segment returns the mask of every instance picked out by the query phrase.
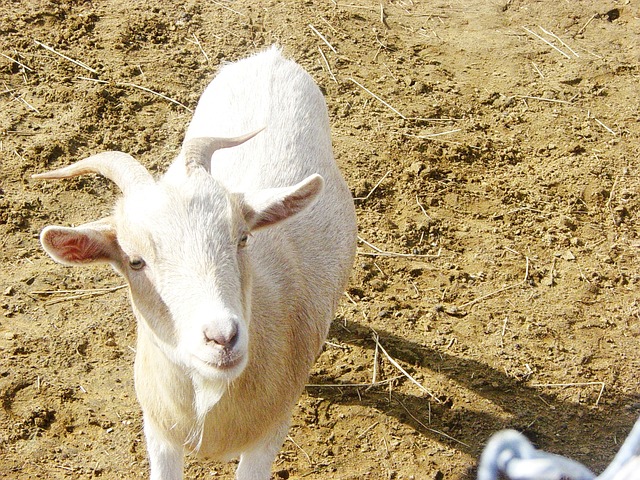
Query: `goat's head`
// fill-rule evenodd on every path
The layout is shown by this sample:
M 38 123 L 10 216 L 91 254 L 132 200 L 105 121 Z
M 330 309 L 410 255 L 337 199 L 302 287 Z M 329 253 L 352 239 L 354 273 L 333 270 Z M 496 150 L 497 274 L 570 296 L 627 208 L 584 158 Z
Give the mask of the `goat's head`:
M 248 359 L 248 326 L 251 308 L 251 232 L 272 225 L 300 212 L 312 203 L 323 188 L 323 178 L 314 174 L 294 186 L 246 192 L 230 192 L 210 175 L 211 156 L 216 149 L 238 145 L 251 138 L 256 133 L 232 139 L 198 138 L 186 142 L 179 158 L 179 174 L 167 175 L 156 182 L 145 168 L 130 156 L 120 152 L 101 153 L 64 168 L 33 176 L 44 179 L 66 178 L 90 172 L 100 173 L 114 181 L 124 193 L 110 217 L 76 227 L 47 226 L 41 233 L 41 242 L 46 252 L 59 263 L 77 265 L 95 262 L 108 262 L 128 280 L 132 302 L 140 327 L 171 360 L 191 374 L 213 380 L 233 381 L 242 371 Z

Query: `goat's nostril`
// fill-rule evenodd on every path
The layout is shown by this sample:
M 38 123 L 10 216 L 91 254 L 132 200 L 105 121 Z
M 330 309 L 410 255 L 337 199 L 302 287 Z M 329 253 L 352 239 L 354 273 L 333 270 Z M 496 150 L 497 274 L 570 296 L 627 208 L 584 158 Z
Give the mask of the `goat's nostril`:
M 232 348 L 236 343 L 238 336 L 238 327 L 234 324 L 225 329 L 218 329 L 211 327 L 205 328 L 203 332 L 206 343 L 214 343 L 223 347 Z

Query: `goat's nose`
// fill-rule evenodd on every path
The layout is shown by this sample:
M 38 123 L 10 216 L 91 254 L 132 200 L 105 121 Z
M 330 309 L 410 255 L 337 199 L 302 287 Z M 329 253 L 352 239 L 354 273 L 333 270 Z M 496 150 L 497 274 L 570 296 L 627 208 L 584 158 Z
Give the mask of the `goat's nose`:
M 238 329 L 237 324 L 234 322 L 224 327 L 209 326 L 205 327 L 203 331 L 205 340 L 208 343 L 213 343 L 226 348 L 232 348 L 235 344 L 238 338 Z

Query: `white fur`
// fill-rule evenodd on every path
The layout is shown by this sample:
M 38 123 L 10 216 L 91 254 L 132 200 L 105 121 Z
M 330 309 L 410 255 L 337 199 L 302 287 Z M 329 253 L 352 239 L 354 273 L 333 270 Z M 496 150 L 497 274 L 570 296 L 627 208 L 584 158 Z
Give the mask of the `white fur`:
M 182 479 L 183 451 L 222 460 L 240 457 L 236 478 L 266 480 L 287 432 L 291 411 L 303 388 L 310 369 L 323 344 L 338 301 L 346 285 L 355 252 L 356 228 L 353 201 L 333 158 L 327 112 L 323 96 L 307 72 L 273 48 L 223 68 L 202 95 L 184 140 L 187 147 L 201 137 L 231 137 L 266 128 L 240 145 L 216 151 L 211 158 L 195 163 L 185 160 L 185 147 L 162 178 L 155 182 L 135 165 L 135 185 L 127 185 L 111 217 L 75 228 L 47 227 L 40 236 L 44 247 L 54 259 L 71 265 L 106 260 L 126 278 L 130 286 L 132 307 L 139 323 L 135 370 L 136 391 L 143 410 L 152 479 Z M 62 178 L 83 172 L 121 153 L 88 158 L 71 167 L 40 175 L 44 178 Z M 128 174 L 109 172 L 125 184 Z

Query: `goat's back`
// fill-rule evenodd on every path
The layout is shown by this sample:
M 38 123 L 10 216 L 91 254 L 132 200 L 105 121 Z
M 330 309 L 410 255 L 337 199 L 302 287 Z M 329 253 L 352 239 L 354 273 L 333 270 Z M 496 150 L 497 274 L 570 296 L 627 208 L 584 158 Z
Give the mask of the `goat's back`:
M 301 268 L 300 275 L 312 289 L 304 295 L 321 295 L 333 305 L 344 289 L 353 260 L 356 236 L 355 212 L 351 195 L 333 157 L 327 108 L 322 93 L 310 75 L 296 63 L 283 57 L 279 49 L 274 47 L 223 67 L 202 95 L 184 140 L 204 136 L 232 137 L 265 127 L 264 131 L 243 145 L 218 151 L 213 156 L 210 173 L 231 191 L 249 191 L 264 188 L 290 186 L 316 172 L 325 179 L 325 188 L 316 204 L 308 210 L 281 225 L 257 232 L 251 242 L 255 252 L 269 268 L 279 261 L 290 266 L 291 261 Z M 274 274 L 293 274 L 276 268 Z

